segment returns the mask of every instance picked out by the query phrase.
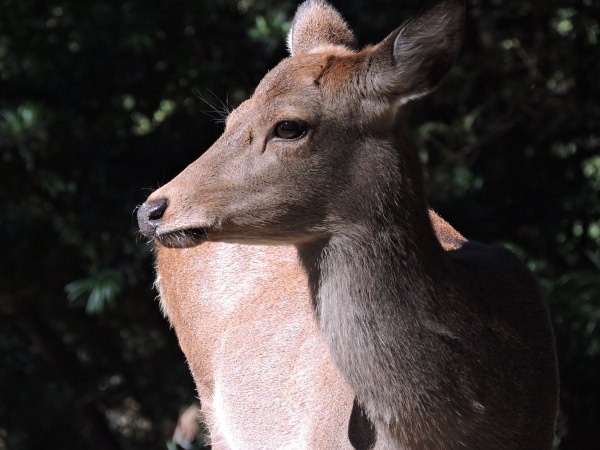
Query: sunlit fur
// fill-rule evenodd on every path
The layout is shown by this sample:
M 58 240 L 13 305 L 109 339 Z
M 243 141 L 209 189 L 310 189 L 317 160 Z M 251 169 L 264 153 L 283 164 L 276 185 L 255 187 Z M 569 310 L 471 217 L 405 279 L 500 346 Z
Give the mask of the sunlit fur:
M 355 51 L 352 35 L 339 13 L 322 0 L 311 0 L 300 7 L 289 37 L 291 55 L 263 77 L 253 96 L 229 115 L 224 134 L 205 154 L 169 183 L 152 194 L 138 216 L 145 232 L 171 248 L 159 245 L 157 261 L 161 294 L 193 373 L 209 422 L 222 448 L 349 447 L 354 426 L 369 433 L 370 427 L 349 421 L 354 396 L 376 431 L 375 448 L 430 449 L 551 449 L 557 406 L 557 372 L 553 335 L 546 304 L 531 273 L 507 250 L 466 240 L 428 209 L 420 165 L 405 118 L 404 104 L 435 89 L 458 54 L 464 12 L 461 0 L 447 0 L 396 30 L 378 44 Z M 274 125 L 283 120 L 300 120 L 307 124 L 307 133 L 297 140 L 272 139 Z M 289 245 L 285 247 L 242 246 L 224 243 Z M 160 215 L 150 206 L 169 205 Z

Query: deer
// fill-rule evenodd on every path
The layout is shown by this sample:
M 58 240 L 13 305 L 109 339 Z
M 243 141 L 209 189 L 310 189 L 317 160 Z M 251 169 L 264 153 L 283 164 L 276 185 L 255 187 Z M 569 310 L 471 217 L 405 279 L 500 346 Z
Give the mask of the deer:
M 441 0 L 419 16 L 404 23 L 379 43 L 358 49 L 353 33 L 341 14 L 324 0 L 307 0 L 298 7 L 287 40 L 290 55 L 264 76 L 252 96 L 229 114 L 222 137 L 171 181 L 152 193 L 138 211 L 139 230 L 154 242 L 160 304 L 174 328 L 196 384 L 215 448 L 521 449 L 551 449 L 558 406 L 558 374 L 553 331 L 547 304 L 535 278 L 517 257 L 503 247 L 470 241 L 429 208 L 419 160 L 406 119 L 406 104 L 435 91 L 455 61 L 461 48 L 465 10 L 463 0 Z

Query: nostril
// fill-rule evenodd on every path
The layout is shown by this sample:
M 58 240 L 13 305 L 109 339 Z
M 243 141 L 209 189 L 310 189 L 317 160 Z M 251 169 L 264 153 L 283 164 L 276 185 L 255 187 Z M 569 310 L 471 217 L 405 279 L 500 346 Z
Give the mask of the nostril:
M 166 198 L 162 198 L 152 202 L 148 206 L 148 219 L 152 221 L 156 221 L 162 219 L 164 213 L 167 208 L 168 204 L 168 200 Z
M 150 237 L 154 236 L 159 225 L 167 208 L 169 203 L 166 198 L 162 198 L 145 203 L 139 208 L 137 216 L 139 229 L 143 234 Z

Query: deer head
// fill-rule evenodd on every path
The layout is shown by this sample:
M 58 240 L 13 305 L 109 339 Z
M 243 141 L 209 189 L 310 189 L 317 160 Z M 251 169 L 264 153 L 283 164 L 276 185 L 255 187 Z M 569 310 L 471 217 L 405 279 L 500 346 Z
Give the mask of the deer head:
M 157 238 L 164 246 L 185 247 L 207 240 L 247 243 L 296 244 L 323 236 L 350 223 L 359 222 L 365 208 L 378 208 L 365 196 L 400 189 L 406 198 L 421 197 L 420 171 L 409 139 L 402 139 L 408 133 L 398 118 L 403 104 L 436 89 L 459 52 L 463 16 L 463 2 L 458 0 L 443 1 L 420 17 L 399 27 L 380 43 L 358 51 L 354 47 L 354 36 L 338 12 L 323 0 L 308 0 L 299 7 L 288 37 L 290 55 L 265 76 L 252 96 L 228 116 L 224 133 L 211 148 L 173 180 L 152 194 L 138 212 L 139 227 L 146 236 Z

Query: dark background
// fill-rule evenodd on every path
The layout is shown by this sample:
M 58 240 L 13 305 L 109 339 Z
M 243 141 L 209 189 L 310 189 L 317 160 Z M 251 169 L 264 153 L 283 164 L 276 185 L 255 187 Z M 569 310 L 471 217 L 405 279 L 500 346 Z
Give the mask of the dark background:
M 154 301 L 152 259 L 149 245 L 138 235 L 134 209 L 153 189 L 170 179 L 211 145 L 223 128 L 215 120 L 221 101 L 233 106 L 249 96 L 264 73 L 285 55 L 284 38 L 297 3 L 291 1 L 113 0 L 0 0 L 0 449 L 165 449 L 180 411 L 196 397 L 192 381 L 177 342 Z M 417 144 L 424 164 L 431 204 L 468 238 L 504 244 L 517 253 L 535 273 L 548 295 L 556 331 L 561 373 L 561 409 L 555 445 L 563 450 L 600 448 L 600 128 L 600 6 L 598 1 L 469 0 L 464 47 L 458 63 L 437 93 L 410 106 Z M 378 42 L 423 4 L 418 1 L 334 1 L 355 30 L 361 44 Z

